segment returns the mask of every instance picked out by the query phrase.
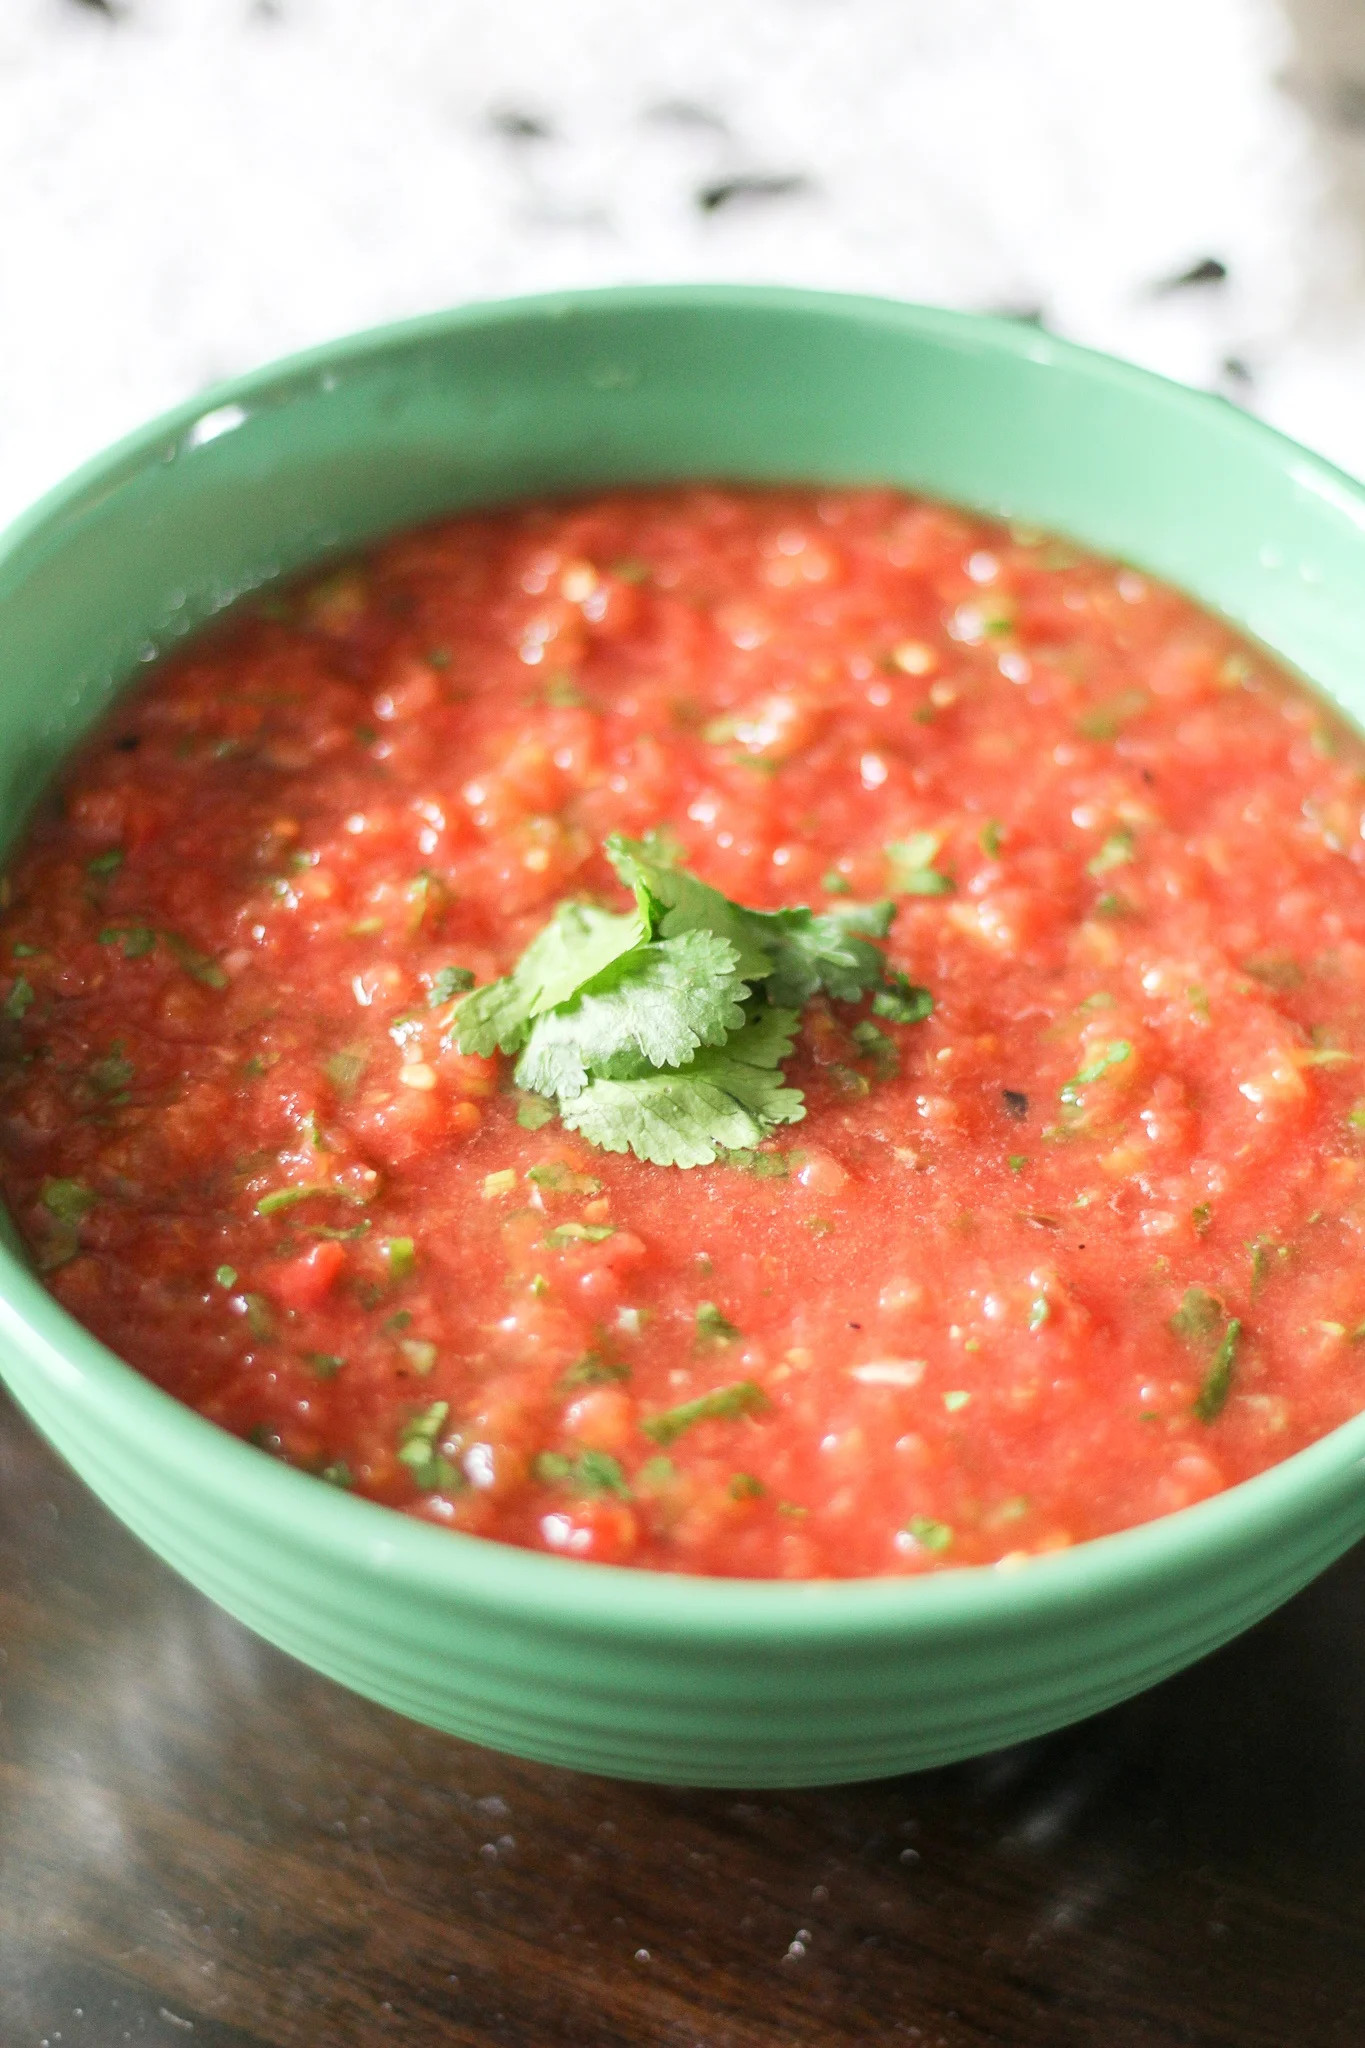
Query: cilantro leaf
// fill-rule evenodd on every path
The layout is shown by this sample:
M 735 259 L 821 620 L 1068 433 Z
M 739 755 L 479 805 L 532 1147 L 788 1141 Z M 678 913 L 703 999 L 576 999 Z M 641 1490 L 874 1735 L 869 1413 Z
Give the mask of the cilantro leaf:
M 641 1058 L 654 1068 L 682 1066 L 702 1046 L 719 1046 L 746 1023 L 741 1004 L 749 989 L 735 971 L 735 950 L 729 941 L 699 929 L 636 948 L 618 958 L 565 1005 L 536 1018 L 515 1073 L 517 1084 L 538 1094 L 579 1095 L 592 1074 L 608 1078 L 632 1071 Z
M 605 843 L 608 857 L 622 881 L 644 893 L 656 911 L 658 932 L 667 939 L 692 930 L 706 930 L 729 941 L 736 951 L 736 971 L 747 982 L 768 980 L 767 995 L 774 1004 L 799 1008 L 822 988 L 837 1000 L 854 1001 L 881 984 L 885 961 L 870 939 L 884 937 L 896 912 L 893 902 L 840 906 L 817 914 L 806 907 L 759 913 L 734 903 L 687 872 L 652 859 L 645 847 L 615 835 Z
M 448 1034 L 465 1054 L 517 1053 L 518 1123 L 532 1130 L 554 1113 L 536 1099 L 554 1098 L 563 1123 L 606 1151 L 632 1152 L 651 1163 L 684 1167 L 713 1163 L 719 1154 L 751 1156 L 780 1125 L 804 1118 L 804 1096 L 782 1078 L 802 1006 L 819 992 L 849 1004 L 873 996 L 880 1012 L 899 1022 L 918 1021 L 932 1009 L 931 997 L 888 969 L 880 947 L 896 911 L 893 901 L 759 912 L 734 903 L 675 864 L 675 852 L 657 836 L 634 842 L 615 834 L 605 842 L 606 855 L 621 882 L 635 893 L 635 910 L 618 915 L 584 903 L 562 904 L 508 975 L 457 1000 Z M 864 1019 L 858 1040 L 883 1079 L 895 1065 L 895 1048 L 879 1027 Z M 850 1076 L 864 1093 L 870 1084 L 859 1073 Z
M 870 939 L 885 937 L 896 910 L 890 900 L 870 904 L 839 906 L 817 914 L 803 907 L 758 915 L 772 936 L 774 961 L 765 992 L 774 1004 L 799 1008 L 822 990 L 838 1001 L 853 1002 L 882 985 L 885 974 L 885 958 Z
M 560 1106 L 563 1122 L 606 1151 L 630 1151 L 653 1164 L 686 1167 L 713 1163 L 720 1152 L 754 1147 L 779 1124 L 799 1121 L 806 1115 L 802 1092 L 784 1086 L 779 1064 L 789 1052 L 797 1021 L 795 1012 L 763 1008 L 722 1047 L 703 1047 L 688 1064 L 673 1070 L 643 1071 L 630 1078 L 592 1080 L 580 1094 Z
M 744 909 L 684 870 L 670 866 L 654 857 L 644 842 L 632 842 L 613 834 L 605 843 L 606 854 L 621 881 L 648 901 L 658 935 L 668 940 L 694 930 L 706 931 L 728 941 L 734 949 L 736 971 L 747 983 L 766 977 L 772 970 L 771 947 L 763 935 L 764 915 Z
M 548 924 L 528 946 L 511 973 L 466 995 L 459 1003 L 454 1022 L 460 1052 L 488 1056 L 496 1049 L 509 1054 L 524 1045 L 534 1018 L 566 1002 L 620 956 L 650 939 L 647 913 L 639 903 L 632 912 L 617 915 L 580 901 L 561 904 Z

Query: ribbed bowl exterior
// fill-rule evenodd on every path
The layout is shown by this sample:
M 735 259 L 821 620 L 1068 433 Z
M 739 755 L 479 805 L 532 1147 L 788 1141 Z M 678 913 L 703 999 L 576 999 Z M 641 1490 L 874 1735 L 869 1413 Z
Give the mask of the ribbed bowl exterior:
M 895 482 L 1055 527 L 1170 578 L 1248 628 L 1357 716 L 1365 704 L 1365 494 L 1351 481 L 1225 407 L 1010 324 L 817 294 L 680 287 L 573 296 L 458 312 L 342 343 L 241 381 L 154 425 L 61 486 L 0 543 L 0 828 L 12 843 L 36 789 L 142 659 L 268 576 L 437 511 L 519 495 L 684 476 Z M 792 1785 L 864 1778 L 939 1764 L 1031 1737 L 1125 1698 L 1215 1647 L 1275 1607 L 1365 1533 L 1365 1417 L 1255 1480 L 1165 1520 L 1012 1569 L 952 1571 L 924 1579 L 802 1584 L 701 1580 L 572 1563 L 448 1533 L 340 1494 L 229 1438 L 120 1364 L 58 1308 L 27 1269 L 12 1233 L 0 1252 L 0 1373 L 36 1426 L 120 1519 L 205 1593 L 272 1642 L 359 1692 L 437 1728 L 528 1757 L 610 1775 L 706 1785 Z
M 1186 1535 L 1172 1517 L 1168 1558 L 1139 1572 L 1101 1569 L 1076 1586 L 1046 1561 L 1012 1575 L 952 1574 L 932 1585 L 858 1585 L 809 1589 L 701 1584 L 710 1613 L 670 1614 L 670 1582 L 613 1570 L 594 1573 L 595 1614 L 555 1602 L 556 1578 L 593 1569 L 535 1557 L 542 1583 L 517 1599 L 486 1582 L 499 1547 L 471 1541 L 444 1580 L 413 1583 L 385 1542 L 392 1516 L 374 1507 L 371 1542 L 345 1556 L 304 1523 L 311 1483 L 295 1474 L 290 1488 L 204 1494 L 147 1451 L 145 1432 L 106 1412 L 79 1415 L 41 1376 L 11 1365 L 11 1383 L 32 1419 L 115 1514 L 204 1592 L 266 1638 L 353 1689 L 426 1723 L 496 1748 L 591 1772 L 684 1784 L 754 1786 L 855 1780 L 937 1765 L 1029 1738 L 1120 1701 L 1201 1656 L 1273 1609 L 1365 1532 L 1365 1481 L 1359 1464 L 1315 1485 L 1311 1514 L 1274 1502 L 1249 1525 Z M 976 1611 L 924 1595 L 986 1578 L 997 1597 Z M 657 1601 L 624 1609 L 615 1597 L 622 1578 L 645 1583 Z M 1126 1537 L 1087 1547 L 1099 1564 Z M 772 1609 L 761 1627 L 750 1598 Z

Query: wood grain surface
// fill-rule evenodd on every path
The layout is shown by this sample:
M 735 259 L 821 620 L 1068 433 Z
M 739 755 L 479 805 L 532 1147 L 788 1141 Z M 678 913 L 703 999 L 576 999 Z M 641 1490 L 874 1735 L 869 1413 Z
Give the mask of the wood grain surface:
M 623 1786 L 514 1762 L 404 1723 L 269 1650 L 164 1570 L 94 1503 L 7 1406 L 0 1410 L 0 2048 L 109 2048 L 132 2041 L 218 2048 L 341 2048 L 374 2043 L 516 2048 L 839 2048 L 855 2042 L 926 2048 L 1360 2048 L 1365 2041 L 1365 1548 L 1228 1651 L 1122 1709 L 1046 1740 L 953 1769 L 850 1789 L 742 1795 Z

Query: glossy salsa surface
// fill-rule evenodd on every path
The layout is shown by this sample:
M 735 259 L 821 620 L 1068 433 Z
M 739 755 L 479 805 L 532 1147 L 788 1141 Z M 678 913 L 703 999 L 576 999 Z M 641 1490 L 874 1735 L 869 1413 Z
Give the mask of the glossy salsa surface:
M 1055 540 L 886 492 L 687 489 L 467 517 L 393 539 L 361 561 L 265 599 L 165 663 L 117 706 L 11 864 L 0 926 L 0 1173 L 9 1205 L 57 1299 L 126 1359 L 207 1416 L 329 1482 L 465 1531 L 587 1558 L 703 1573 L 799 1577 L 913 1572 L 1028 1557 L 1175 1510 L 1278 1461 L 1365 1407 L 1365 918 L 1365 752 L 1324 706 L 1182 596 Z M 810 1003 L 787 1077 L 805 1091 L 806 1117 L 757 1150 L 684 1171 L 595 1150 L 512 1085 L 510 1060 L 462 1055 L 450 1027 L 459 987 L 503 974 L 565 897 L 625 903 L 600 850 L 609 832 L 649 834 L 726 895 L 756 908 L 896 899 L 887 957 L 935 998 L 927 1021 L 869 1027 L 866 1004 Z

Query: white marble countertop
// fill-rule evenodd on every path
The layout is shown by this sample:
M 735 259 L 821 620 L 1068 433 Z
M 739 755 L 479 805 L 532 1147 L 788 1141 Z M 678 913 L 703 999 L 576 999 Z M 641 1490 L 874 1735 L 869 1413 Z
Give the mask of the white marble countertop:
M 784 280 L 1035 314 L 1055 330 L 1226 393 L 1356 470 L 1365 470 L 1365 238 L 1354 203 L 1365 191 L 1365 9 L 1348 0 L 1003 0 L 559 0 L 4 0 L 0 8 L 0 518 L 111 439 L 216 379 L 338 332 L 470 298 L 581 283 L 698 278 Z

